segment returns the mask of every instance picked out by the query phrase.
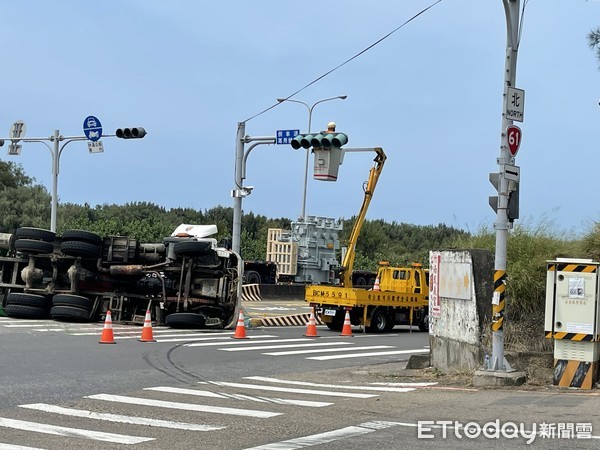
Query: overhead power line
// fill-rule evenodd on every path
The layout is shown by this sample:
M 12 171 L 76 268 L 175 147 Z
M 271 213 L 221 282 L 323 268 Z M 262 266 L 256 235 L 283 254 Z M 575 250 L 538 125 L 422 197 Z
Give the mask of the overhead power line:
M 301 88 L 286 97 L 285 100 L 289 99 L 331 74 L 376 46 L 414 20 L 444 0 L 438 0 L 433 3 L 408 19 L 403 23 L 376 41 L 370 45 L 338 65 L 316 78 Z M 280 102 L 278 102 L 254 115 L 244 121 L 247 122 L 267 112 L 280 104 Z

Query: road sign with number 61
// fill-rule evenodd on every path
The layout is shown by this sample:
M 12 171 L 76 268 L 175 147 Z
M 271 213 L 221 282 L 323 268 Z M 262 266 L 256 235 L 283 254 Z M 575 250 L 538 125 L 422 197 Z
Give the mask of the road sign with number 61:
M 521 129 L 517 126 L 513 125 L 507 126 L 506 133 L 509 150 L 512 156 L 516 156 L 520 146 L 522 135 Z

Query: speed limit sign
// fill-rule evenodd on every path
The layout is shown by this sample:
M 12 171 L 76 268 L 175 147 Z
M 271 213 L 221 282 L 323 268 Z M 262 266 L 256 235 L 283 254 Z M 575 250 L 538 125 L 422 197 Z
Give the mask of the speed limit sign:
M 520 127 L 513 125 L 507 126 L 506 133 L 509 150 L 512 156 L 516 156 L 517 152 L 518 152 L 521 141 L 522 133 Z

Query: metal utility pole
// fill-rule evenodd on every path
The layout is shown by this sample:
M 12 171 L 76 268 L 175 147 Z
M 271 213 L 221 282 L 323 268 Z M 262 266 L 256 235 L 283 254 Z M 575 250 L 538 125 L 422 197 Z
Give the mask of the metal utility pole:
M 11 141 L 8 150 L 8 154 L 12 156 L 19 156 L 23 147 L 18 142 L 30 143 L 28 142 L 38 142 L 44 144 L 50 152 L 52 157 L 52 180 L 51 203 L 51 218 L 50 231 L 56 232 L 57 224 L 58 194 L 58 180 L 60 164 L 60 158 L 66 146 L 71 142 L 88 140 L 88 149 L 90 153 L 103 153 L 103 144 L 100 140 L 101 137 L 115 137 L 127 139 L 138 139 L 142 138 L 146 135 L 146 131 L 142 127 L 118 129 L 114 135 L 106 134 L 102 134 L 102 128 L 99 120 L 92 116 L 88 116 L 84 122 L 84 136 L 64 136 L 60 134 L 59 130 L 55 130 L 53 135 L 49 137 L 25 137 L 25 133 L 26 127 L 24 122 L 19 120 L 12 125 L 9 134 L 10 138 L 0 138 L 0 148 L 4 143 L 6 139 Z M 53 142 L 51 147 L 46 141 Z M 85 124 L 90 119 L 89 126 Z
M 257 146 L 263 144 L 275 144 L 276 140 L 276 136 L 262 136 L 254 137 L 245 135 L 245 122 L 239 122 L 236 137 L 235 172 L 235 186 L 231 193 L 234 200 L 233 217 L 232 244 L 232 250 L 239 255 L 241 246 L 241 228 L 242 206 L 242 199 L 250 194 L 254 186 L 243 187 L 243 182 L 246 172 L 246 163 L 249 153 Z M 245 150 L 245 144 L 251 142 L 256 142 L 247 150 Z
M 497 215 L 494 225 L 496 233 L 495 251 L 494 292 L 492 300 L 492 356 L 488 363 L 487 370 L 501 371 L 511 371 L 512 369 L 504 357 L 504 331 L 503 333 L 505 303 L 507 299 L 506 292 L 507 244 L 510 225 L 515 216 L 509 217 L 511 196 L 517 192 L 520 174 L 518 167 L 514 165 L 516 152 L 521 138 L 520 129 L 512 125 L 514 120 L 523 121 L 524 92 L 515 88 L 517 57 L 520 33 L 519 26 L 520 0 L 502 0 L 504 5 L 507 29 L 505 72 L 500 156 L 497 160 L 500 169 L 498 174 L 490 174 L 490 179 L 498 190 L 498 195 L 494 202 Z M 515 194 L 514 202 L 519 201 Z

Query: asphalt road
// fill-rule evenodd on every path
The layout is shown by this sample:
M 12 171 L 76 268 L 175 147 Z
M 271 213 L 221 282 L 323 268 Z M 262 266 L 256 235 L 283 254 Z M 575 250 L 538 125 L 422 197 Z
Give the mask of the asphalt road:
M 4 388 L 0 391 L 0 448 L 89 449 L 137 448 L 142 449 L 242 449 L 253 448 L 290 449 L 310 447 L 332 449 L 397 448 L 510 448 L 527 446 L 525 437 L 457 438 L 461 430 L 475 433 L 476 427 L 499 419 L 498 429 L 508 422 L 525 422 L 527 431 L 538 422 L 571 424 L 586 432 L 589 421 L 591 439 L 545 439 L 536 434 L 533 446 L 545 448 L 597 448 L 600 431 L 600 412 L 596 393 L 558 392 L 549 388 L 536 391 L 504 390 L 500 391 L 444 386 L 434 380 L 402 379 L 396 378 L 411 354 L 427 352 L 428 334 L 400 329 L 381 335 L 364 335 L 355 328 L 353 337 L 343 337 L 320 326 L 317 338 L 304 338 L 304 327 L 256 328 L 246 330 L 248 339 L 232 339 L 232 331 L 189 331 L 154 328 L 155 343 L 138 343 L 142 327 L 114 325 L 115 344 L 98 344 L 102 324 L 63 324 L 51 321 L 21 321 L 0 317 L 0 379 Z M 419 427 L 417 421 L 431 421 Z

